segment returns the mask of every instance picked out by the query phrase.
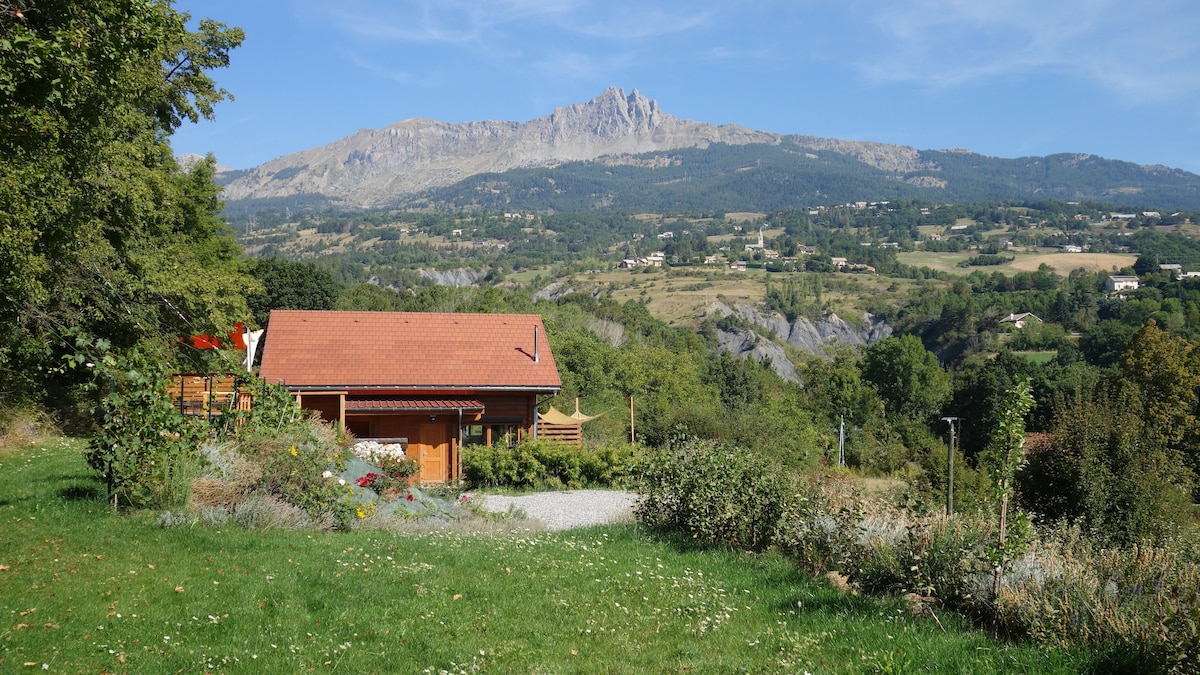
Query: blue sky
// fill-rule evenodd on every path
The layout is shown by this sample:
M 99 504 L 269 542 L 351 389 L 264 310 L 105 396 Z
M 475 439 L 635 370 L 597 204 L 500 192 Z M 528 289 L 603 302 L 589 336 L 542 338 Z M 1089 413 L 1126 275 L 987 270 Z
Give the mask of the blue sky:
M 219 164 L 246 169 L 280 156 L 328 143 L 363 128 L 380 128 L 415 116 L 450 122 L 489 120 L 528 121 L 566 105 L 588 101 L 610 86 L 638 90 L 674 117 L 782 133 L 893 143 L 928 149 L 963 148 L 1003 158 L 1071 152 L 1200 171 L 1200 2 L 1185 0 L 754 0 L 749 3 L 708 0 L 347 0 L 331 3 L 308 0 L 177 0 L 176 9 L 244 28 L 248 37 L 216 79 L 237 98 L 218 105 L 215 120 L 184 126 L 171 141 L 176 152 L 214 153 Z

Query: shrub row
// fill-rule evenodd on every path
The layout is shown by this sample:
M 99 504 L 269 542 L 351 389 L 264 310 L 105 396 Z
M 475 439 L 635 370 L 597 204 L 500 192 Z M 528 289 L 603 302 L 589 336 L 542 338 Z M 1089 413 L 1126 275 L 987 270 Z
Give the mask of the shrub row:
M 511 447 L 474 445 L 464 446 L 462 452 L 463 474 L 468 484 L 475 488 L 484 487 L 543 488 L 555 489 L 566 488 L 576 489 L 590 486 L 605 487 L 623 486 L 628 482 L 634 466 L 635 448 L 629 445 L 580 448 L 547 440 L 529 440 Z
M 835 572 L 857 590 L 874 594 L 907 595 L 921 607 L 951 610 L 982 619 L 1000 632 L 1066 647 L 1086 645 L 1096 654 L 1098 671 L 1200 673 L 1200 563 L 1186 541 L 1171 548 L 1146 546 L 1102 548 L 1070 527 L 1038 535 L 1026 527 L 1020 536 L 1025 545 L 1005 567 L 998 595 L 992 589 L 996 516 L 992 514 L 922 515 L 856 494 L 849 480 L 830 475 L 792 481 L 768 462 L 746 451 L 693 440 L 645 455 L 638 518 L 642 523 L 679 531 L 696 540 L 748 550 L 776 547 L 816 576 Z M 1017 519 L 1019 533 L 1028 522 Z

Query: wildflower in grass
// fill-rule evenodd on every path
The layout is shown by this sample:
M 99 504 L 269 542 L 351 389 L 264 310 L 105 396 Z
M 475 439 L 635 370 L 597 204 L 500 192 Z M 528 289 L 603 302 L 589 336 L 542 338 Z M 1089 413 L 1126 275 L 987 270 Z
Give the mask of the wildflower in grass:
M 293 445 L 289 448 L 289 453 L 294 457 L 298 456 L 298 452 L 296 447 L 297 446 Z

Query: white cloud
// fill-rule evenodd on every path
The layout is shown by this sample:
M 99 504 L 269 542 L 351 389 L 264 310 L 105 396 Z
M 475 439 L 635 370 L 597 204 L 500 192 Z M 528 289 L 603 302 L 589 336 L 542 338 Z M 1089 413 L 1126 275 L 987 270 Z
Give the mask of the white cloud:
M 848 25 L 858 22 L 867 32 L 856 40 L 859 55 L 852 60 L 869 80 L 877 82 L 910 82 L 938 89 L 1000 77 L 1053 73 L 1091 80 L 1116 93 L 1160 98 L 1200 92 L 1200 72 L 1196 67 L 1199 50 L 1187 31 L 1200 24 L 1200 7 L 1190 0 L 1153 0 L 1134 3 L 1117 0 L 995 0 L 982 2 L 967 0 L 910 0 L 877 6 L 872 1 L 849 5 Z
M 418 75 L 408 70 L 394 68 L 380 63 L 359 53 L 346 49 L 339 49 L 338 53 L 354 66 L 379 78 L 403 84 L 427 86 L 432 86 L 442 83 L 443 79 L 432 72 L 426 72 Z

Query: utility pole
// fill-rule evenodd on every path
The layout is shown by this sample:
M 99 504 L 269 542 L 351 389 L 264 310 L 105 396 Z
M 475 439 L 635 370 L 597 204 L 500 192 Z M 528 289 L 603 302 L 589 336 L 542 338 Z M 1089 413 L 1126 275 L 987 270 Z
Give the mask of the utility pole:
M 946 513 L 947 517 L 951 516 L 953 512 L 953 477 L 955 445 L 955 422 L 960 418 L 952 416 L 949 416 L 940 418 L 944 421 L 948 422 L 950 430 L 950 442 L 948 452 L 948 465 L 947 482 L 946 505 Z
M 845 466 L 845 443 L 844 414 L 840 415 L 839 438 L 839 461 L 838 459 L 839 466 Z

